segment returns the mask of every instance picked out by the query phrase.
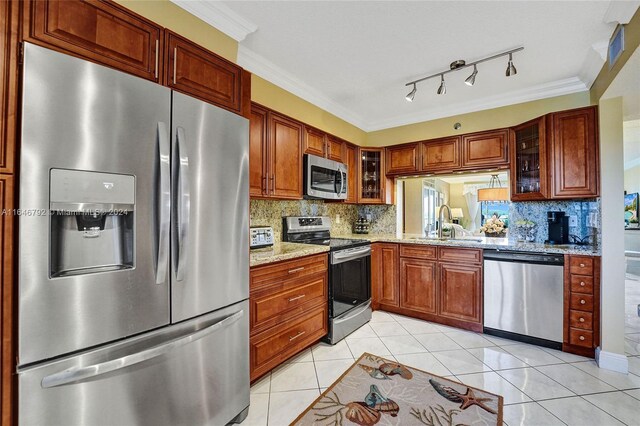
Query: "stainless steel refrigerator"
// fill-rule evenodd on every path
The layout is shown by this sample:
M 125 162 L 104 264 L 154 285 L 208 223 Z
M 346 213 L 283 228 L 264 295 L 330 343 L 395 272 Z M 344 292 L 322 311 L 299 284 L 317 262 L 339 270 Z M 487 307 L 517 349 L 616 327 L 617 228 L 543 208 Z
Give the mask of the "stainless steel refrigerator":
M 22 130 L 20 175 L 19 274 L 18 403 L 20 424 L 109 425 L 218 425 L 245 419 L 249 404 L 248 120 L 151 82 L 25 42 L 23 78 Z

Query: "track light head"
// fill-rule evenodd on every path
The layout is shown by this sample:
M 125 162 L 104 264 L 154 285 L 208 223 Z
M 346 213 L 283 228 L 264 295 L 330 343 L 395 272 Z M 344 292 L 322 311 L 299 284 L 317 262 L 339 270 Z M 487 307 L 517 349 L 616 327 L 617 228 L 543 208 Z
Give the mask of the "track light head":
M 412 88 L 411 92 L 406 95 L 406 99 L 408 102 L 412 102 L 414 99 L 417 89 L 415 82 L 413 85 L 413 90 Z
M 446 94 L 446 87 L 443 74 L 441 74 L 441 83 L 437 91 L 438 96 L 439 95 Z
M 518 74 L 517 73 L 517 71 L 512 61 L 512 55 L 510 52 L 509 57 L 509 59 L 507 68 L 505 74 L 507 77 Z
M 475 82 L 475 79 L 478 73 L 476 65 L 474 63 L 474 69 L 471 75 L 465 79 L 465 84 L 467 84 L 469 86 L 473 86 Z

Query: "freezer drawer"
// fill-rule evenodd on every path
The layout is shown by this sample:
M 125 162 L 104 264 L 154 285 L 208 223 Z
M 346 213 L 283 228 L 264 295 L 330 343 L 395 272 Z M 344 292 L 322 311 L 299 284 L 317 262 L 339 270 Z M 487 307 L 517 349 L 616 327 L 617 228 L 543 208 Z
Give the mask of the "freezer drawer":
M 19 371 L 19 420 L 22 425 L 224 425 L 249 406 L 249 361 L 248 357 L 249 307 L 247 300 L 191 321 L 168 327 L 158 331 L 76 356 Z

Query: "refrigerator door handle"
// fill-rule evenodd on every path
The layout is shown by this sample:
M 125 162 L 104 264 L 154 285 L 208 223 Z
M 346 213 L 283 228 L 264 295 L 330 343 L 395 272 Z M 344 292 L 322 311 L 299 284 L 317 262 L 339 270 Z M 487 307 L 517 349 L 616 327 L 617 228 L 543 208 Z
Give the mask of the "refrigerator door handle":
M 184 281 L 187 261 L 187 243 L 189 231 L 190 203 L 189 166 L 189 160 L 186 149 L 184 130 L 182 127 L 177 127 L 177 137 L 179 169 L 178 204 L 178 211 L 177 215 L 178 225 L 178 262 L 176 276 L 176 281 Z
M 156 284 L 163 284 L 166 279 L 169 255 L 168 250 L 169 245 L 168 242 L 170 226 L 171 189 L 170 186 L 170 145 L 167 125 L 163 122 L 158 122 L 157 129 L 157 133 L 159 152 L 160 192 L 159 225 L 159 232 L 156 275 Z
M 239 320 L 244 314 L 244 310 L 240 310 L 209 326 L 186 336 L 176 339 L 165 344 L 160 345 L 135 353 L 122 357 L 101 363 L 83 367 L 75 367 L 43 377 L 41 384 L 42 388 L 51 388 L 82 381 L 143 362 L 150 360 L 203 338 L 213 333 L 229 326 Z

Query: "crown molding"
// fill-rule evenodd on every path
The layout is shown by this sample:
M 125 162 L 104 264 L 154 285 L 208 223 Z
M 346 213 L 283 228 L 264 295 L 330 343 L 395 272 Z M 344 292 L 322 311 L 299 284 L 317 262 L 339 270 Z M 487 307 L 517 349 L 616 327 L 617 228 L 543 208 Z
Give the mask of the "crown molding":
M 612 1 L 611 0 L 603 18 L 603 22 L 607 23 L 628 24 L 640 6 L 640 1 L 628 1 Z
M 257 30 L 257 25 L 241 16 L 219 1 L 191 0 L 169 0 L 173 3 L 239 42 L 243 40 L 250 34 Z
M 475 101 L 464 102 L 444 107 L 423 109 L 409 115 L 399 116 L 369 124 L 367 131 L 374 131 L 432 120 L 511 105 L 574 93 L 583 92 L 589 89 L 578 76 L 551 82 L 499 95 L 489 97 Z
M 367 131 L 367 124 L 363 118 L 357 114 L 334 101 L 316 89 L 305 83 L 287 71 L 246 47 L 240 44 L 238 48 L 238 52 L 237 63 L 245 69 L 286 90 L 299 97 L 365 131 Z

